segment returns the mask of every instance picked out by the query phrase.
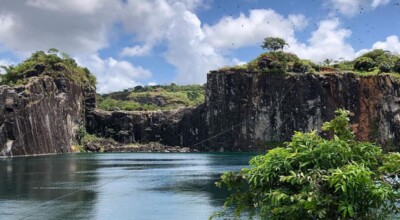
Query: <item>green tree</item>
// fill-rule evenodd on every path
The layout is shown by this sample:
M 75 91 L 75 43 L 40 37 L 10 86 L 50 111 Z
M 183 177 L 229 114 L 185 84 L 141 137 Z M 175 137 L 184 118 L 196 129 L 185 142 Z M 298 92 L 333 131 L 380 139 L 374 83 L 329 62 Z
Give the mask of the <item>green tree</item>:
M 369 58 L 370 57 L 361 56 L 355 60 L 354 67 L 355 70 L 366 71 L 371 71 L 372 68 L 376 65 L 373 59 Z
M 328 58 L 324 60 L 323 63 L 324 65 L 329 67 L 330 65 L 333 61 L 332 59 L 328 59 Z
M 287 45 L 288 45 L 284 39 L 275 37 L 268 37 L 266 38 L 265 38 L 263 43 L 261 47 L 264 49 L 267 49 L 272 51 L 283 50 L 283 48 Z
M 399 60 L 397 61 L 396 61 L 394 66 L 393 69 L 395 72 L 400 73 L 400 60 Z
M 399 211 L 397 205 L 399 201 L 399 182 L 395 180 L 400 171 L 400 153 L 394 153 L 384 154 L 378 146 L 367 142 L 359 142 L 354 139 L 354 134 L 349 125 L 349 112 L 344 110 L 338 110 L 335 117 L 332 121 L 324 123 L 322 129 L 333 138 L 327 139 L 318 135 L 316 131 L 308 133 L 296 132 L 291 141 L 283 148 L 276 148 L 263 155 L 255 157 L 250 161 L 250 167 L 237 172 L 224 173 L 216 186 L 225 187 L 234 191 L 225 203 L 225 209 L 211 217 L 228 214 L 231 207 L 236 217 L 246 214 L 250 217 L 257 216 L 264 219 L 385 219 L 390 215 Z
M 60 51 L 55 48 L 50 48 L 48 51 L 49 54 L 56 54 Z

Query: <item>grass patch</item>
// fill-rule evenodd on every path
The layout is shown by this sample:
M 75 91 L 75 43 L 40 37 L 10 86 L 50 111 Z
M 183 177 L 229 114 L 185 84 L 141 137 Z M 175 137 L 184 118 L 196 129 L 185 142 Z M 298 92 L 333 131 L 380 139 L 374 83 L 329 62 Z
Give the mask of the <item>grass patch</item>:
M 145 87 L 139 86 L 119 92 L 109 93 L 111 94 L 98 95 L 97 100 L 98 108 L 109 111 L 116 110 L 139 111 L 169 110 L 200 105 L 200 104 L 204 103 L 205 97 L 205 91 L 204 86 L 198 85 L 191 85 L 179 86 L 175 84 L 168 85 L 146 86 Z

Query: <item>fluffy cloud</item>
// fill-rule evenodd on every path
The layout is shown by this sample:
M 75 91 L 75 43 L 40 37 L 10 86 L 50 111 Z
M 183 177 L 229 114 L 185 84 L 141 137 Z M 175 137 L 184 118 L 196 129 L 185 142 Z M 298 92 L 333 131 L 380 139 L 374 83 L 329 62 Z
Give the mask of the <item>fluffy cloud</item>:
M 399 37 L 395 35 L 391 35 L 386 38 L 386 41 L 379 41 L 373 44 L 373 46 L 369 49 L 363 49 L 357 52 L 357 56 L 359 56 L 375 49 L 381 49 L 393 52 L 393 53 L 400 54 L 400 42 Z
M 206 73 L 210 70 L 226 65 L 234 63 L 234 61 L 224 58 L 224 56 L 205 40 L 205 34 L 201 27 L 201 22 L 195 14 L 186 9 L 185 5 L 176 2 L 173 6 L 175 15 L 171 22 L 171 24 L 167 33 L 167 44 L 168 48 L 165 54 L 166 60 L 177 68 L 177 75 L 176 82 L 181 83 L 204 83 L 206 80 Z
M 294 35 L 294 30 L 303 28 L 307 23 L 307 21 L 303 15 L 291 15 L 287 18 L 285 18 L 271 9 L 262 9 L 258 10 L 251 10 L 248 16 L 242 13 L 240 16 L 235 18 L 231 16 L 223 17 L 217 24 L 210 26 L 205 24 L 204 29 L 207 40 L 212 46 L 225 49 L 230 48 L 237 48 L 261 43 L 264 37 L 268 36 L 281 37 L 286 39 Z
M 400 54 L 400 44 L 399 37 L 395 35 L 391 35 L 386 38 L 386 41 L 379 41 L 373 44 L 372 49 L 381 49 L 390 51 L 395 53 Z
M 150 44 L 146 44 L 142 46 L 138 45 L 136 45 L 132 47 L 124 47 L 121 52 L 121 56 L 132 56 L 130 57 L 139 56 L 144 56 L 149 54 L 152 48 L 152 45 Z
M 345 41 L 351 36 L 351 31 L 340 26 L 340 21 L 336 18 L 324 20 L 319 23 L 316 30 L 312 33 L 307 43 L 301 43 L 296 39 L 295 34 L 296 30 L 300 30 L 308 24 L 307 19 L 302 15 L 291 15 L 284 17 L 269 8 L 268 10 L 251 10 L 248 16 L 242 14 L 236 18 L 230 17 L 224 17 L 213 26 L 205 25 L 204 29 L 206 41 L 215 48 L 226 49 L 243 47 L 248 46 L 260 45 L 263 39 L 268 36 L 279 37 L 284 38 L 290 46 L 286 50 L 294 53 L 301 57 L 319 62 L 327 58 L 334 59 L 344 58 L 345 59 L 352 59 L 355 55 L 353 47 Z
M 329 0 L 327 5 L 332 8 L 332 9 L 341 13 L 348 16 L 353 16 L 365 10 L 371 10 L 384 5 L 388 4 L 391 0 Z
M 67 11 L 71 11 L 80 13 L 84 14 L 91 13 L 95 13 L 96 9 L 100 9 L 104 1 L 100 0 L 87 0 L 83 1 L 79 0 L 67 0 L 69 1 L 61 0 L 27 0 L 25 5 L 36 7 L 40 9 L 48 9 L 50 10 L 62 12 Z
M 292 38 L 289 41 L 290 47 L 288 50 L 296 54 L 301 57 L 312 60 L 316 62 L 320 62 L 327 58 L 337 60 L 341 58 L 349 60 L 354 58 L 355 54 L 354 50 L 350 44 L 346 43 L 346 39 L 351 36 L 351 31 L 347 29 L 340 27 L 340 23 L 338 19 L 328 19 L 320 22 L 317 29 L 312 34 L 307 44 L 303 44 L 298 42 Z
M 94 53 L 108 45 L 108 32 L 117 15 L 116 11 L 122 6 L 116 2 L 112 2 L 105 0 L 88 0 L 83 2 L 76 0 L 69 1 L 59 0 L 29 0 L 24 3 L 21 1 L 3 1 L 0 13 L 0 41 L 8 50 L 17 51 L 21 54 L 27 53 L 28 54 L 36 50 L 46 50 L 54 46 L 63 51 L 74 54 L 81 53 Z
M 204 4 L 204 0 L 154 0 L 138 1 L 132 0 L 126 2 L 124 5 L 124 10 L 120 11 L 121 20 L 125 31 L 135 35 L 135 40 L 145 44 L 142 46 L 136 45 L 124 48 L 121 54 L 125 56 L 139 56 L 148 54 L 151 50 L 153 46 L 165 39 L 165 34 L 170 28 L 172 20 L 176 17 L 176 12 L 173 6 L 176 2 L 188 10 L 191 11 Z
M 112 58 L 102 59 L 97 55 L 92 55 L 80 57 L 76 58 L 78 64 L 84 66 L 88 67 L 90 71 L 96 75 L 98 83 L 97 88 L 97 92 L 102 93 L 106 93 L 114 91 L 118 91 L 127 88 L 131 88 L 139 84 L 137 80 L 148 79 L 151 75 L 150 71 L 139 66 L 137 67 L 126 61 L 119 61 Z

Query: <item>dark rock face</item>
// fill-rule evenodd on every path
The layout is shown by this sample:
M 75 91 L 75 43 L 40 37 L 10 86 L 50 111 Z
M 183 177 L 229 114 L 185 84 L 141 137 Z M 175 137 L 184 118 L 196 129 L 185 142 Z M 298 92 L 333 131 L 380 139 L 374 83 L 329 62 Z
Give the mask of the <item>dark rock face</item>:
M 333 119 L 336 108 L 345 108 L 352 112 L 351 122 L 359 140 L 374 140 L 382 144 L 396 146 L 400 145 L 400 110 L 399 83 L 389 76 L 381 76 L 359 77 L 351 73 L 343 74 L 326 74 L 322 75 L 302 74 L 289 76 L 270 74 L 261 74 L 239 71 L 223 71 L 208 73 L 208 79 L 205 104 L 196 108 L 185 108 L 177 111 L 151 112 L 128 112 L 120 111 L 108 112 L 97 110 L 91 112 L 87 119 L 87 125 L 88 131 L 104 137 L 110 137 L 121 143 L 137 143 L 158 142 L 171 146 L 181 146 L 213 151 L 220 150 L 232 151 L 249 150 L 257 150 L 268 142 L 290 140 L 295 131 L 308 131 L 319 129 L 323 122 Z
M 351 121 L 356 132 L 356 137 L 361 140 L 368 140 L 372 139 L 382 144 L 400 144 L 400 112 L 399 83 L 388 76 L 381 76 L 359 77 L 351 73 L 341 74 L 311 75 L 313 74 L 285 76 L 281 75 L 228 72 L 213 72 L 208 75 L 207 92 L 207 109 L 206 126 L 210 135 L 220 132 L 232 127 L 232 131 L 218 136 L 211 141 L 209 145 L 232 149 L 244 147 L 250 149 L 269 141 L 288 141 L 295 131 L 310 131 L 320 128 L 323 122 L 330 120 L 334 117 L 334 111 L 338 108 L 344 108 L 350 110 L 353 114 Z
M 189 146 L 195 148 L 201 148 L 202 143 L 198 143 L 207 138 L 207 129 L 205 126 L 205 110 L 203 105 L 196 108 L 184 108 L 179 110 L 165 111 L 134 112 L 122 111 L 117 111 L 109 112 L 97 109 L 87 116 L 87 128 L 88 132 L 93 133 L 99 136 L 107 138 L 112 138 L 117 141 L 124 144 L 133 143 L 139 143 L 158 142 L 170 146 Z
M 75 84 L 64 78 L 39 77 L 32 79 L 28 85 L 14 87 L 0 86 L 0 156 L 31 155 L 72 152 L 71 146 L 75 144 L 75 131 L 79 126 L 84 124 L 84 119 L 85 109 L 91 106 L 86 107 L 85 94 L 91 92 L 94 94 L 94 89 L 88 88 L 84 91 L 80 85 Z M 93 108 L 95 103 L 92 103 Z
M 309 74 L 288 75 L 262 74 L 239 71 L 223 71 L 208 73 L 208 79 L 205 103 L 201 106 L 170 111 L 129 112 L 125 111 L 108 112 L 96 108 L 96 97 L 94 88 L 82 87 L 64 78 L 39 77 L 32 79 L 28 85 L 11 88 L 7 86 L 0 86 L 0 156 L 27 155 L 71 152 L 76 140 L 75 132 L 78 127 L 85 124 L 88 132 L 106 138 L 112 138 L 123 146 L 133 143 L 144 143 L 157 142 L 162 145 L 136 145 L 142 147 L 122 147 L 124 151 L 182 151 L 178 148 L 162 146 L 179 146 L 201 151 L 227 151 L 258 150 L 269 141 L 289 141 L 295 131 L 309 131 L 320 128 L 323 122 L 333 119 L 336 108 L 344 108 L 352 111 L 351 123 L 359 140 L 373 140 L 397 150 L 400 143 L 400 83 L 389 76 L 379 76 L 359 77 L 351 73 L 315 75 Z M 87 150 L 98 151 L 107 146 L 87 145 Z M 110 151 L 120 151 L 119 147 L 109 147 Z

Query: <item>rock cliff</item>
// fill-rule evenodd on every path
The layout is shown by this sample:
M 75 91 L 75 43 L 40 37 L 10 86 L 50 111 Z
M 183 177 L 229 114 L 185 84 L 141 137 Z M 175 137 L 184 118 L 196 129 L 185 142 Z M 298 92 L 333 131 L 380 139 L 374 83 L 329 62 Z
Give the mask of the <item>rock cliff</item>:
M 295 131 L 309 131 L 321 127 L 322 123 L 332 119 L 335 109 L 342 108 L 350 110 L 353 114 L 351 120 L 358 139 L 363 140 L 374 140 L 385 145 L 398 145 L 400 140 L 400 111 L 399 82 L 387 75 L 359 77 L 351 73 L 339 74 L 325 74 L 318 75 L 310 74 L 292 75 L 256 74 L 249 72 L 213 72 L 208 75 L 207 100 L 207 125 L 210 135 L 230 127 L 234 127 L 234 132 L 228 133 L 215 138 L 214 142 L 219 142 L 222 147 L 231 148 L 259 146 L 270 141 L 288 141 Z
M 123 144 L 136 143 L 158 142 L 170 146 L 184 146 L 196 148 L 201 146 L 203 140 L 207 139 L 208 135 L 205 119 L 206 114 L 204 106 L 202 105 L 195 108 L 183 108 L 178 110 L 164 111 L 113 111 L 113 112 L 96 109 L 88 114 L 86 127 L 89 133 L 93 133 L 100 137 L 111 138 Z
M 0 156 L 31 155 L 58 153 L 65 153 L 73 151 L 72 147 L 76 142 L 75 131 L 79 126 L 84 125 L 85 119 L 85 112 L 93 109 L 95 104 L 95 94 L 94 89 L 77 84 L 61 76 L 55 78 L 47 76 L 31 77 L 28 84 L 14 87 L 5 86 L 0 86 Z
M 310 131 L 321 127 L 322 123 L 332 119 L 337 108 L 344 108 L 349 110 L 353 113 L 351 120 L 358 139 L 363 140 L 374 140 L 396 151 L 400 141 L 400 111 L 399 83 L 394 78 L 387 75 L 377 76 L 357 76 L 351 73 L 337 74 L 323 74 L 319 75 L 309 74 L 280 75 L 274 74 L 260 74 L 243 71 L 213 71 L 208 74 L 205 104 L 195 108 L 187 108 L 175 111 L 153 112 L 126 112 L 122 111 L 108 112 L 97 110 L 93 111 L 88 118 L 88 131 L 125 143 L 158 141 L 166 145 L 192 147 L 207 150 L 258 150 L 272 142 L 289 140 L 295 131 Z
M 104 138 L 111 138 L 123 144 L 158 142 L 165 145 L 188 147 L 192 149 L 207 151 L 223 150 L 227 151 L 258 150 L 269 146 L 269 142 L 288 141 L 295 131 L 309 131 L 321 127 L 323 122 L 332 119 L 337 108 L 345 108 L 352 112 L 351 122 L 356 133 L 356 137 L 361 140 L 373 140 L 383 145 L 389 150 L 397 150 L 400 143 L 400 84 L 397 79 L 388 75 L 368 76 L 359 77 L 351 73 L 335 74 L 290 74 L 286 75 L 272 74 L 260 74 L 243 71 L 213 71 L 208 74 L 205 103 L 197 107 L 166 111 L 112 111 L 112 112 L 95 109 L 95 91 L 89 87 L 82 86 L 62 77 L 53 78 L 48 76 L 34 77 L 27 85 L 14 87 L 0 86 L 0 156 L 45 154 L 72 152 L 71 146 L 76 144 L 76 128 L 85 124 L 88 132 Z

